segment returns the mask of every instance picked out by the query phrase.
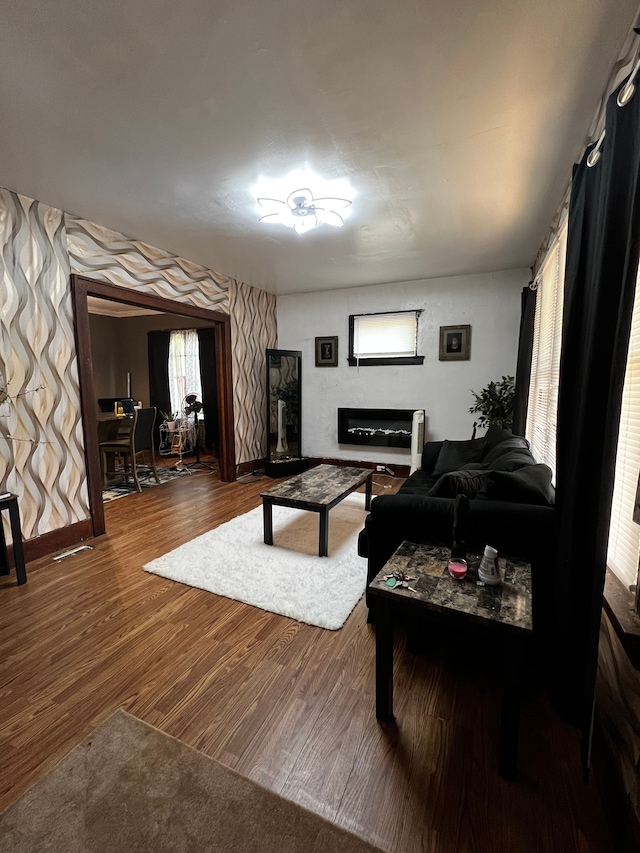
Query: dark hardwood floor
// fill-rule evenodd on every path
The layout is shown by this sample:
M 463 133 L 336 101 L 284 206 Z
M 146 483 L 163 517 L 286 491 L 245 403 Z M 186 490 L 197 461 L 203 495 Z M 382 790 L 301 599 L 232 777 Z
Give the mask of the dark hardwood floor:
M 260 504 L 259 492 L 274 482 L 251 477 L 226 485 L 206 471 L 106 504 L 107 535 L 89 543 L 94 547 L 54 564 L 49 556 L 28 565 L 28 584 L 17 588 L 14 575 L 0 578 L 0 808 L 6 807 L 114 709 L 121 707 L 264 785 L 393 852 L 486 853 L 610 851 L 595 787 L 582 783 L 577 732 L 557 720 L 546 701 L 532 689 L 523 710 L 519 783 L 503 781 L 496 772 L 500 693 L 489 651 L 459 638 L 433 637 L 427 654 L 419 657 L 405 652 L 403 636 L 397 635 L 395 696 L 396 726 L 376 723 L 374 709 L 374 629 L 367 624 L 363 599 L 339 632 L 326 631 L 145 573 L 141 565 L 190 539 Z M 375 492 L 397 488 L 401 482 L 376 474 Z

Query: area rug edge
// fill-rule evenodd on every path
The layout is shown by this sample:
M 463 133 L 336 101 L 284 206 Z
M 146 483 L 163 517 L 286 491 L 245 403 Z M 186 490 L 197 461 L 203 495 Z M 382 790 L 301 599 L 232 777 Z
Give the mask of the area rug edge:
M 299 803 L 284 796 L 230 767 L 174 736 L 139 718 L 122 708 L 117 708 L 110 713 L 85 736 L 73 746 L 39 777 L 22 792 L 19 797 L 7 806 L 0 814 L 0 833 L 3 824 L 12 811 L 24 806 L 24 801 L 37 795 L 38 789 L 46 786 L 52 775 L 60 771 L 62 765 L 71 760 L 72 754 L 86 749 L 101 730 L 117 724 L 119 720 L 128 726 L 146 729 L 155 737 L 163 738 L 173 742 L 179 748 L 193 754 L 204 764 L 217 767 L 221 773 L 234 779 L 241 785 L 254 787 L 264 795 L 283 801 L 287 806 L 300 810 L 311 823 L 316 822 L 320 827 L 324 826 L 330 832 L 335 832 L 347 839 L 351 837 L 357 842 L 365 846 L 365 853 L 387 853 L 387 851 L 353 830 L 345 828 Z M 6 849 L 9 853 L 18 848 L 12 847 Z M 36 853 L 38 848 L 30 848 Z M 0 835 L 0 847 L 2 839 Z

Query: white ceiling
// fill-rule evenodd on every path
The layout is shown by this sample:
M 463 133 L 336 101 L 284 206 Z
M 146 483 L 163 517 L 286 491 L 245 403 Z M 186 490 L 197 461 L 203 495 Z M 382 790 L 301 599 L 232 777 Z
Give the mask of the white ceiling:
M 0 36 L 0 184 L 198 262 L 217 271 L 279 294 L 530 266 L 565 189 L 613 63 L 637 12 L 639 0 L 296 0 L 137 0 L 127 4 L 90 0 L 2 0 Z M 259 225 L 251 190 L 260 178 L 278 178 L 306 166 L 325 179 L 347 178 L 355 193 L 351 214 L 342 229 L 323 227 L 302 237 L 280 226 Z

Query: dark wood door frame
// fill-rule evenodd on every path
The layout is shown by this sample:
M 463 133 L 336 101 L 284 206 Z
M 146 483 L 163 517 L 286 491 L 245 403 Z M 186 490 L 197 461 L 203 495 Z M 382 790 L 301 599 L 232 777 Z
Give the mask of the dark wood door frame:
M 216 327 L 216 359 L 221 457 L 220 462 L 221 479 L 226 482 L 236 481 L 236 474 L 232 375 L 232 359 L 230 317 L 221 312 L 201 308 L 73 274 L 71 274 L 71 286 L 74 314 L 82 418 L 84 431 L 85 451 L 89 499 L 94 537 L 105 533 L 105 525 L 98 443 L 97 422 L 93 384 L 93 369 L 87 296 L 91 295 L 99 298 L 185 317 L 208 321 Z

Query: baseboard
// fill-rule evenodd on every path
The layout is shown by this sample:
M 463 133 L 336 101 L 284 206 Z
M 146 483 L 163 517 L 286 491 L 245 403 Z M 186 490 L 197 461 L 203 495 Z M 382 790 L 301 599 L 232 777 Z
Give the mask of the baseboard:
M 398 465 L 394 463 L 382 463 L 354 460 L 310 457 L 310 467 L 314 467 L 321 464 L 327 464 L 345 467 L 356 467 L 376 470 L 378 465 L 384 464 L 386 470 L 378 473 L 388 474 L 400 478 L 407 478 L 410 473 L 410 466 L 406 465 Z
M 254 471 L 259 470 L 264 468 L 266 461 L 265 459 L 255 459 L 240 463 L 236 467 L 236 475 L 239 477 L 250 474 Z
M 23 545 L 26 563 L 55 552 L 67 547 L 75 545 L 87 539 L 93 538 L 93 524 L 91 519 L 86 519 L 35 538 L 25 541 Z M 11 552 L 11 561 L 13 557 Z

